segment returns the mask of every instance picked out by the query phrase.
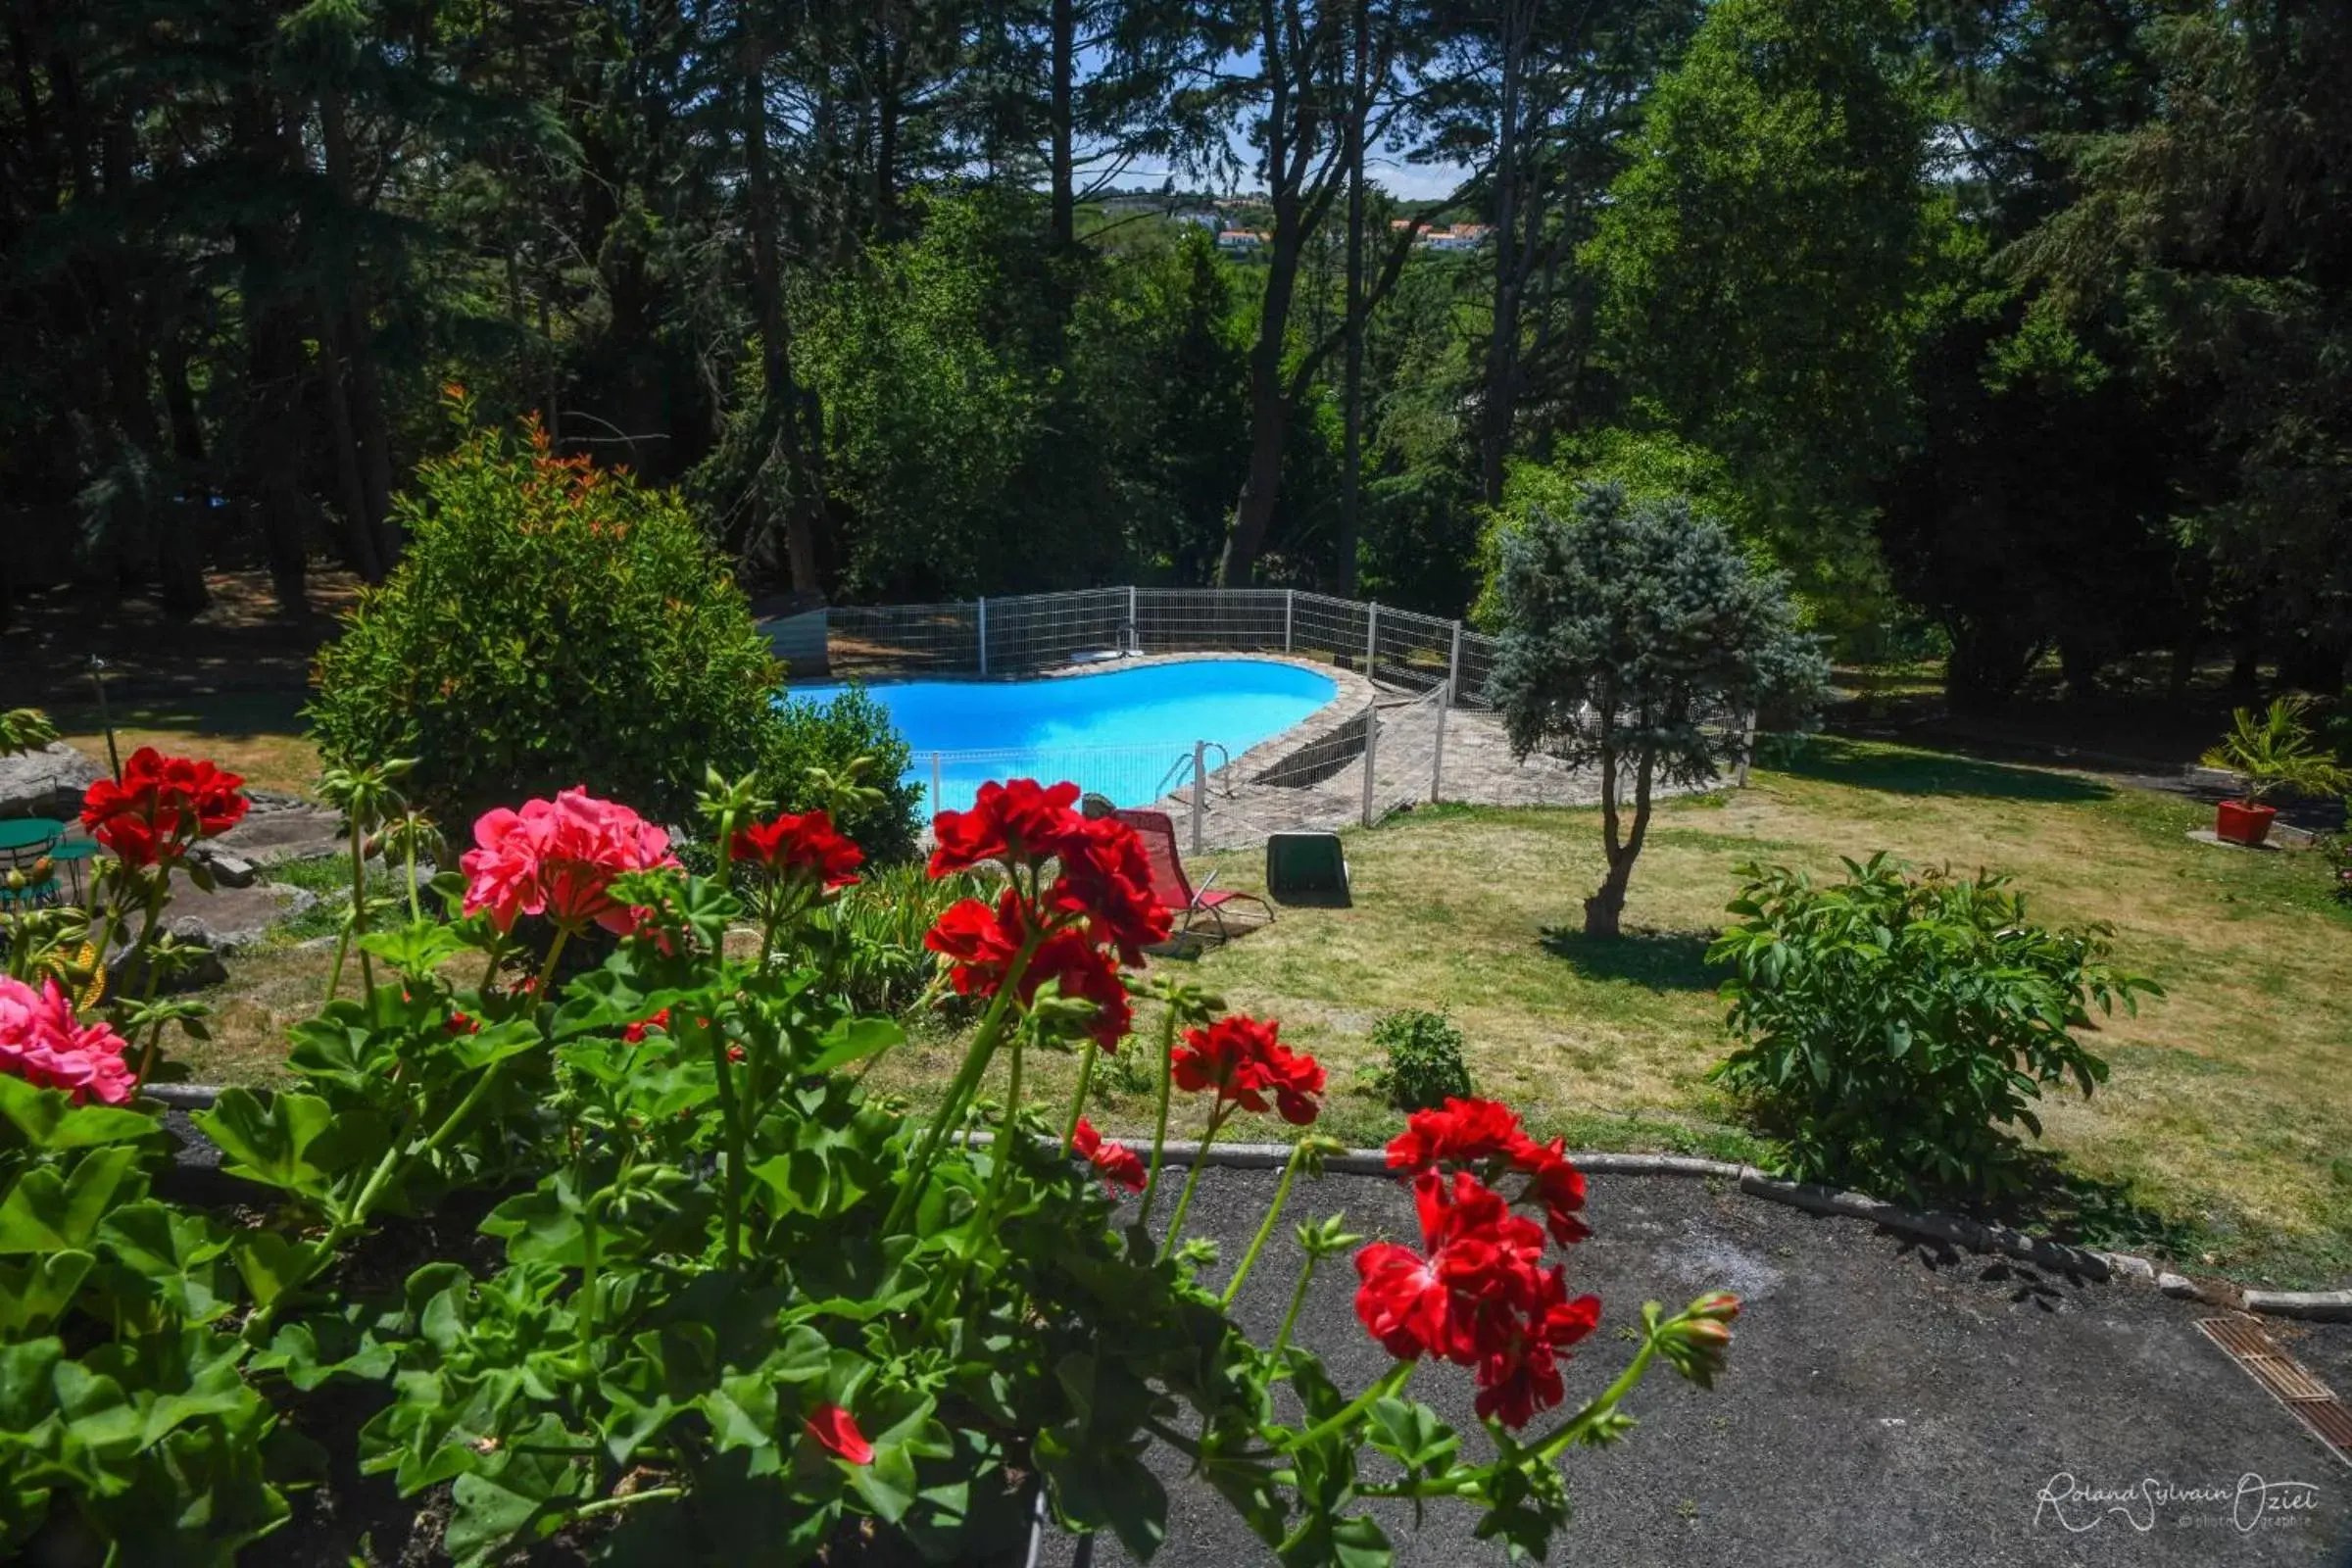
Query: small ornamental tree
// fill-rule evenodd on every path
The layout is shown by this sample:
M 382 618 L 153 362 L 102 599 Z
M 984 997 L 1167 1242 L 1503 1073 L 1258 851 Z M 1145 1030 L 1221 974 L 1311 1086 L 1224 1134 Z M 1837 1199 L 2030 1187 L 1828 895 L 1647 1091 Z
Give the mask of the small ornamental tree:
M 1785 577 L 1756 569 L 1730 535 L 1680 498 L 1633 503 L 1617 485 L 1591 485 L 1565 518 L 1537 507 L 1500 537 L 1493 595 L 1502 631 L 1488 689 L 1519 758 L 1548 748 L 1574 765 L 1598 767 L 1606 873 L 1602 886 L 1586 901 L 1586 933 L 1596 938 L 1617 936 L 1628 884 L 1646 832 L 1656 787 L 1702 787 L 1744 757 L 1752 738 L 1747 718 L 1762 710 L 1802 716 L 1827 691 L 1828 666 L 1815 639 L 1799 631 Z

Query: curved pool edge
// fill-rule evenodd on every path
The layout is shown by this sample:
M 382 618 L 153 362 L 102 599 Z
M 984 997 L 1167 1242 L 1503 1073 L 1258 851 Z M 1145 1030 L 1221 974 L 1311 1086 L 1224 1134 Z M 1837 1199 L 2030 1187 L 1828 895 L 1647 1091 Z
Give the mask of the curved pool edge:
M 1334 697 L 1298 720 L 1256 743 L 1215 769 L 1236 781 L 1247 781 L 1292 755 L 1321 743 L 1354 720 L 1380 696 L 1379 688 L 1358 670 L 1284 652 L 1201 650 L 1152 654 L 1083 663 L 1063 663 L 1003 671 L 943 675 L 931 671 L 868 681 L 852 675 L 827 680 L 828 685 L 881 686 L 900 680 L 931 682 L 967 681 L 974 684 L 1009 683 L 1042 679 L 1080 679 L 1153 665 L 1212 662 L 1237 662 L 1285 664 L 1325 677 L 1334 684 Z M 1154 808 L 1180 804 L 1172 793 L 1148 804 Z

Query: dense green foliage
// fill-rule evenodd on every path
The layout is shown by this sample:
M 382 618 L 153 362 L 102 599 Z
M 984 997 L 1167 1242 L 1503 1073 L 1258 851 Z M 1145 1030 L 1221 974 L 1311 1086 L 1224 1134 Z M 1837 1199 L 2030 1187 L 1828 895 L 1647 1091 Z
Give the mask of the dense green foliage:
M 2240 680 L 2338 691 L 2352 656 L 2352 364 L 2345 183 L 2352 161 L 2352 18 L 2325 0 L 1599 0 L 1572 7 L 1306 0 L 926 0 L 892 6 L 525 4 L 478 9 L 157 0 L 132 24 L 94 0 L 57 0 L 5 38 L 14 90 L 0 97 L 0 307 L 21 372 L 0 386 L 0 511 L 12 539 L 0 594 L 75 575 L 105 595 L 144 579 L 177 612 L 203 606 L 206 565 L 266 561 L 290 605 L 321 554 L 381 581 L 408 544 L 393 497 L 415 466 L 449 445 L 435 389 L 460 378 L 498 421 L 538 410 L 554 443 L 674 483 L 744 581 L 837 598 L 930 598 L 1134 580 L 1285 582 L 1462 615 L 1493 574 L 1481 537 L 1532 469 L 1688 492 L 1796 584 L 1805 620 L 1857 658 L 1935 637 L 1957 704 L 2003 702 L 2054 652 L 2076 693 L 2161 650 L 2177 683 L 2225 651 Z M 1477 226 L 1419 245 L 1413 224 Z
M 2012 1129 L 2041 1132 L 2033 1104 L 2045 1087 L 2071 1084 L 2087 1098 L 2109 1070 L 2076 1036 L 2095 1026 L 2087 1008 L 2135 1010 L 2137 996 L 2164 994 L 2153 982 L 2111 968 L 2106 929 L 2047 930 L 2029 922 L 2024 899 L 1997 875 L 1913 874 L 1881 854 L 1826 887 L 1783 866 L 1742 865 L 1746 886 L 1729 909 L 1739 919 L 1710 947 L 1709 961 L 1730 961 L 1738 972 L 1722 986 L 1739 1048 L 1714 1072 L 1718 1080 L 1766 1106 L 1783 1135 L 1788 1174 L 1882 1192 L 1982 1196 L 2024 1180 L 2023 1150 Z
M 426 462 L 397 511 L 411 541 L 400 565 L 383 585 L 364 593 L 341 636 L 318 657 L 311 720 L 328 764 L 361 767 L 399 758 L 419 759 L 406 787 L 446 822 L 466 824 L 490 805 L 584 784 L 597 794 L 644 801 L 659 820 L 685 821 L 708 766 L 737 773 L 765 758 L 777 727 L 771 705 L 782 675 L 742 596 L 673 494 L 578 460 L 553 457 L 539 426 L 525 440 L 496 426 L 471 430 L 453 454 Z
M 1487 690 L 1520 758 L 1540 749 L 1598 771 L 1608 876 L 1585 906 L 1588 934 L 1613 937 L 1658 787 L 1701 788 L 1747 755 L 1756 728 L 1797 728 L 1827 691 L 1828 668 L 1815 637 L 1798 631 L 1785 577 L 1755 569 L 1730 534 L 1680 499 L 1633 501 L 1620 485 L 1588 485 L 1563 515 L 1536 503 L 1501 533 L 1494 596 L 1500 639 Z
M 1385 1013 L 1375 1024 L 1371 1043 L 1384 1056 L 1377 1083 L 1392 1105 L 1406 1111 L 1442 1107 L 1448 1099 L 1471 1097 L 1474 1091 L 1464 1056 L 1462 1033 L 1445 1013 L 1416 1009 Z
M 756 767 L 763 793 L 789 811 L 832 808 L 838 827 L 858 843 L 870 860 L 886 863 L 912 858 L 921 829 L 923 787 L 905 778 L 910 752 L 880 703 L 855 686 L 825 704 L 790 702 L 765 713 Z M 858 759 L 869 760 L 861 774 L 864 787 L 857 800 L 845 802 L 822 786 L 823 775 L 844 775 Z

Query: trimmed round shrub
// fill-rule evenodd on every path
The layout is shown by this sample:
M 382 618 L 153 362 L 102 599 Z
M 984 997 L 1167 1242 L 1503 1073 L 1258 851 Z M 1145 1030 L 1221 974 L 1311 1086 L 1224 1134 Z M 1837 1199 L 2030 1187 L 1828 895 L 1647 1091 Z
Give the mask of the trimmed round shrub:
M 557 457 L 535 419 L 521 429 L 476 428 L 450 454 L 420 464 L 414 487 L 395 504 L 409 542 L 399 566 L 382 585 L 363 592 L 341 637 L 318 655 L 310 716 L 322 758 L 331 765 L 360 766 L 402 756 L 418 759 L 407 787 L 460 837 L 479 810 L 577 785 L 629 804 L 657 821 L 687 822 L 708 765 L 731 775 L 762 763 L 775 736 L 781 671 L 742 594 L 675 495 L 577 458 Z

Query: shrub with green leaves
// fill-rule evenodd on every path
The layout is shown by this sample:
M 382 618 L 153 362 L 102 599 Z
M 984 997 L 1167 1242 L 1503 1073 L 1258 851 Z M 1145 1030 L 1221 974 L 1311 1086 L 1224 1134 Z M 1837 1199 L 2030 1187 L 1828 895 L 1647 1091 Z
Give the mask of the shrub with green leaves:
M 1373 1045 L 1383 1053 L 1385 1063 L 1374 1080 L 1392 1103 L 1404 1111 L 1439 1108 L 1450 1098 L 1469 1098 L 1474 1092 L 1464 1057 L 1462 1033 L 1444 1012 L 1410 1009 L 1391 1012 L 1378 1019 L 1372 1034 Z
M 444 821 L 465 825 L 488 806 L 578 785 L 637 803 L 659 821 L 687 821 L 707 765 L 735 773 L 759 763 L 774 742 L 780 671 L 744 597 L 673 492 L 640 485 L 628 473 L 555 455 L 535 422 L 520 436 L 501 428 L 475 428 L 448 455 L 426 460 L 395 509 L 410 540 L 401 564 L 381 586 L 364 591 L 342 636 L 318 655 L 310 719 L 324 760 L 355 768 L 409 756 L 418 760 L 406 787 Z
M 793 702 L 780 705 L 765 732 L 757 766 L 761 786 L 785 810 L 799 811 L 833 806 L 837 827 L 858 842 L 870 861 L 892 863 L 912 859 L 916 851 L 923 790 L 906 778 L 910 753 L 883 705 L 855 685 L 827 703 Z M 816 781 L 821 775 L 843 775 L 859 757 L 872 760 L 859 776 L 877 795 L 845 808 L 823 794 Z
M 1787 1174 L 1917 1198 L 1932 1192 L 1978 1196 L 2016 1187 L 2024 1151 L 2012 1128 L 2041 1134 L 2033 1106 L 2045 1087 L 2072 1083 L 2087 1098 L 2110 1069 L 2076 1037 L 2094 1026 L 2089 1009 L 2135 1011 L 2138 995 L 2162 996 L 2160 985 L 2110 965 L 2111 928 L 2044 929 L 2029 922 L 2025 900 L 1998 874 L 1914 873 L 1882 852 L 1828 886 L 1781 865 L 1741 865 L 1745 888 L 1728 908 L 1740 918 L 1709 948 L 1709 961 L 1731 961 L 1738 972 L 1724 983 L 1729 1028 L 1741 1043 L 1711 1076 L 1756 1101 L 1785 1142 Z

